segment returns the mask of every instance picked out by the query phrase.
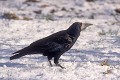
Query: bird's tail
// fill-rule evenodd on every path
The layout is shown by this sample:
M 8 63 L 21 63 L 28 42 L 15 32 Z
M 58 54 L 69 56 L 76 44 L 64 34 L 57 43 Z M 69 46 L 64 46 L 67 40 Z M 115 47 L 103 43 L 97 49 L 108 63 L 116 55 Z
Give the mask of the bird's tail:
M 10 60 L 16 59 L 26 55 L 31 53 L 32 52 L 30 48 L 31 47 L 26 47 L 22 49 L 11 54 L 15 54 L 14 55 L 10 57 Z
M 28 51 L 29 47 L 26 47 L 22 49 L 11 54 L 14 54 L 22 52 Z
M 26 54 L 19 53 L 17 54 L 16 54 L 10 57 L 10 60 L 16 59 L 21 57 L 25 55 Z

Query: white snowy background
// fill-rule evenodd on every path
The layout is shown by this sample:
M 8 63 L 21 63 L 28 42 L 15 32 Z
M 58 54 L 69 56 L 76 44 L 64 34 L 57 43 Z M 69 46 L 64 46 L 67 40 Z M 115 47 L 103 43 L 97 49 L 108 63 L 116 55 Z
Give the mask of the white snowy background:
M 120 8 L 120 0 L 0 0 L 0 80 L 120 80 L 120 14 L 115 11 L 116 8 Z M 94 24 L 86 29 L 87 30 L 82 31 L 80 36 L 74 46 L 67 52 L 62 55 L 60 59 L 60 64 L 62 65 L 67 69 L 60 69 L 62 68 L 56 66 L 50 67 L 46 57 L 43 56 L 38 54 L 32 55 L 27 55 L 21 58 L 14 60 L 10 61 L 9 58 L 13 54 L 10 54 L 14 52 L 27 46 L 31 43 L 37 40 L 47 36 L 61 30 L 67 29 L 72 23 L 77 21 L 80 22 L 85 22 Z

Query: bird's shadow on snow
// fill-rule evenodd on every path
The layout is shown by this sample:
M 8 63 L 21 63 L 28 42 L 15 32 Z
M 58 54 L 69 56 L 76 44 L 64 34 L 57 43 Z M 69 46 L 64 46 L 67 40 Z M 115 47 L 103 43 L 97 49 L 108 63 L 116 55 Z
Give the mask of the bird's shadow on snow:
M 25 67 L 26 64 L 15 63 L 7 62 L 3 62 L 5 63 L 0 63 L 0 67 L 17 67 L 18 68 Z
M 87 61 L 100 63 L 101 61 L 107 59 L 110 63 L 114 65 L 115 64 L 120 64 L 120 62 L 116 60 L 117 61 L 111 59 L 115 57 L 120 58 L 120 53 L 116 52 L 111 52 L 105 53 L 101 51 L 101 49 L 86 50 L 82 50 L 72 49 L 70 50 L 62 56 L 67 57 L 71 57 L 69 60 L 61 59 L 62 61 L 67 62 L 87 62 Z M 95 58 L 97 59 L 92 59 Z
M 100 59 L 102 60 L 103 59 L 108 59 L 109 62 L 113 64 L 118 64 L 120 63 L 119 61 L 115 61 L 110 58 L 112 58 L 116 56 L 118 58 L 120 58 L 120 53 L 116 52 L 103 53 L 102 50 L 104 49 L 97 49 L 87 50 L 83 50 L 71 49 L 68 51 L 64 54 L 63 53 L 63 57 L 66 57 L 64 58 L 60 58 L 62 62 L 85 62 L 89 61 L 93 62 L 97 62 L 97 63 L 101 62 Z M 6 66 L 9 67 L 18 67 L 16 68 L 20 67 L 24 67 L 28 64 L 27 63 L 23 63 L 25 64 L 19 62 L 20 60 L 16 62 L 13 61 L 12 63 L 9 59 L 9 56 L 10 58 L 12 52 L 14 52 L 14 48 L 13 50 L 7 49 L 1 49 L 0 52 L 2 52 L 1 57 L 0 55 L 0 59 L 7 60 L 7 61 L 0 63 L 0 67 Z M 47 58 L 44 57 L 40 54 L 36 54 L 32 56 L 30 55 L 22 57 L 21 60 L 28 59 L 34 62 L 40 63 L 45 62 L 47 62 Z M 96 59 L 91 59 L 94 58 L 98 58 L 98 60 Z

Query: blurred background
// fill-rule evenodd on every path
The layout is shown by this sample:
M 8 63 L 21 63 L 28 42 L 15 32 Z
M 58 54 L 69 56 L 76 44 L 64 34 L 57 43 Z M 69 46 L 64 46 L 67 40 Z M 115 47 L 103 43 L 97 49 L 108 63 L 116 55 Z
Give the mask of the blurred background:
M 32 20 L 36 19 L 40 20 L 41 19 L 50 20 L 54 21 L 67 18 L 70 19 L 76 18 L 83 19 L 100 19 L 109 20 L 107 19 L 114 21 L 112 20 L 119 21 L 120 21 L 120 0 L 0 0 L 0 15 L 1 19 L 6 19 L 23 20 Z
M 120 80 L 120 0 L 0 0 L 0 80 Z M 74 22 L 77 22 L 75 21 L 81 22 L 85 22 L 93 24 L 94 25 L 90 26 L 83 31 L 82 31 L 80 36 L 73 47 L 67 52 L 61 56 L 62 65 L 66 67 L 66 69 L 62 70 L 57 67 L 56 66 L 51 68 L 48 63 L 46 58 L 41 55 L 28 55 L 19 59 L 11 61 L 10 62 L 9 58 L 12 54 L 10 53 L 12 53 L 23 48 L 27 46 L 31 43 L 37 40 L 59 31 L 66 29 Z

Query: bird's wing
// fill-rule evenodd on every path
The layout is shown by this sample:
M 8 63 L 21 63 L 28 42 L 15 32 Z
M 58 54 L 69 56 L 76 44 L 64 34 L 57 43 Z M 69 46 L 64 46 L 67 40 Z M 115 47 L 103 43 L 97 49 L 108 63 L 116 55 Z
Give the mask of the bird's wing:
M 67 44 L 71 44 L 72 43 L 74 38 L 66 33 L 65 31 L 61 31 L 57 33 L 56 33 L 45 38 L 44 38 L 32 43 L 31 45 L 30 43 L 30 47 L 33 47 L 30 49 L 34 49 L 35 51 L 42 52 L 49 52 L 62 50 Z
M 62 45 L 54 42 L 49 42 L 47 43 L 43 45 L 42 45 L 41 49 L 44 50 L 44 49 L 50 51 L 48 52 L 52 52 L 59 51 L 62 47 Z
M 71 36 L 66 33 L 66 34 L 61 35 L 56 37 L 55 40 L 55 42 L 62 44 L 71 44 L 73 42 L 74 38 L 74 37 Z
M 47 52 L 51 52 L 59 49 L 63 46 L 55 42 L 49 41 L 46 42 L 35 44 L 31 44 L 30 47 L 33 47 L 31 48 L 35 50 L 33 51 L 44 52 L 42 53 Z

